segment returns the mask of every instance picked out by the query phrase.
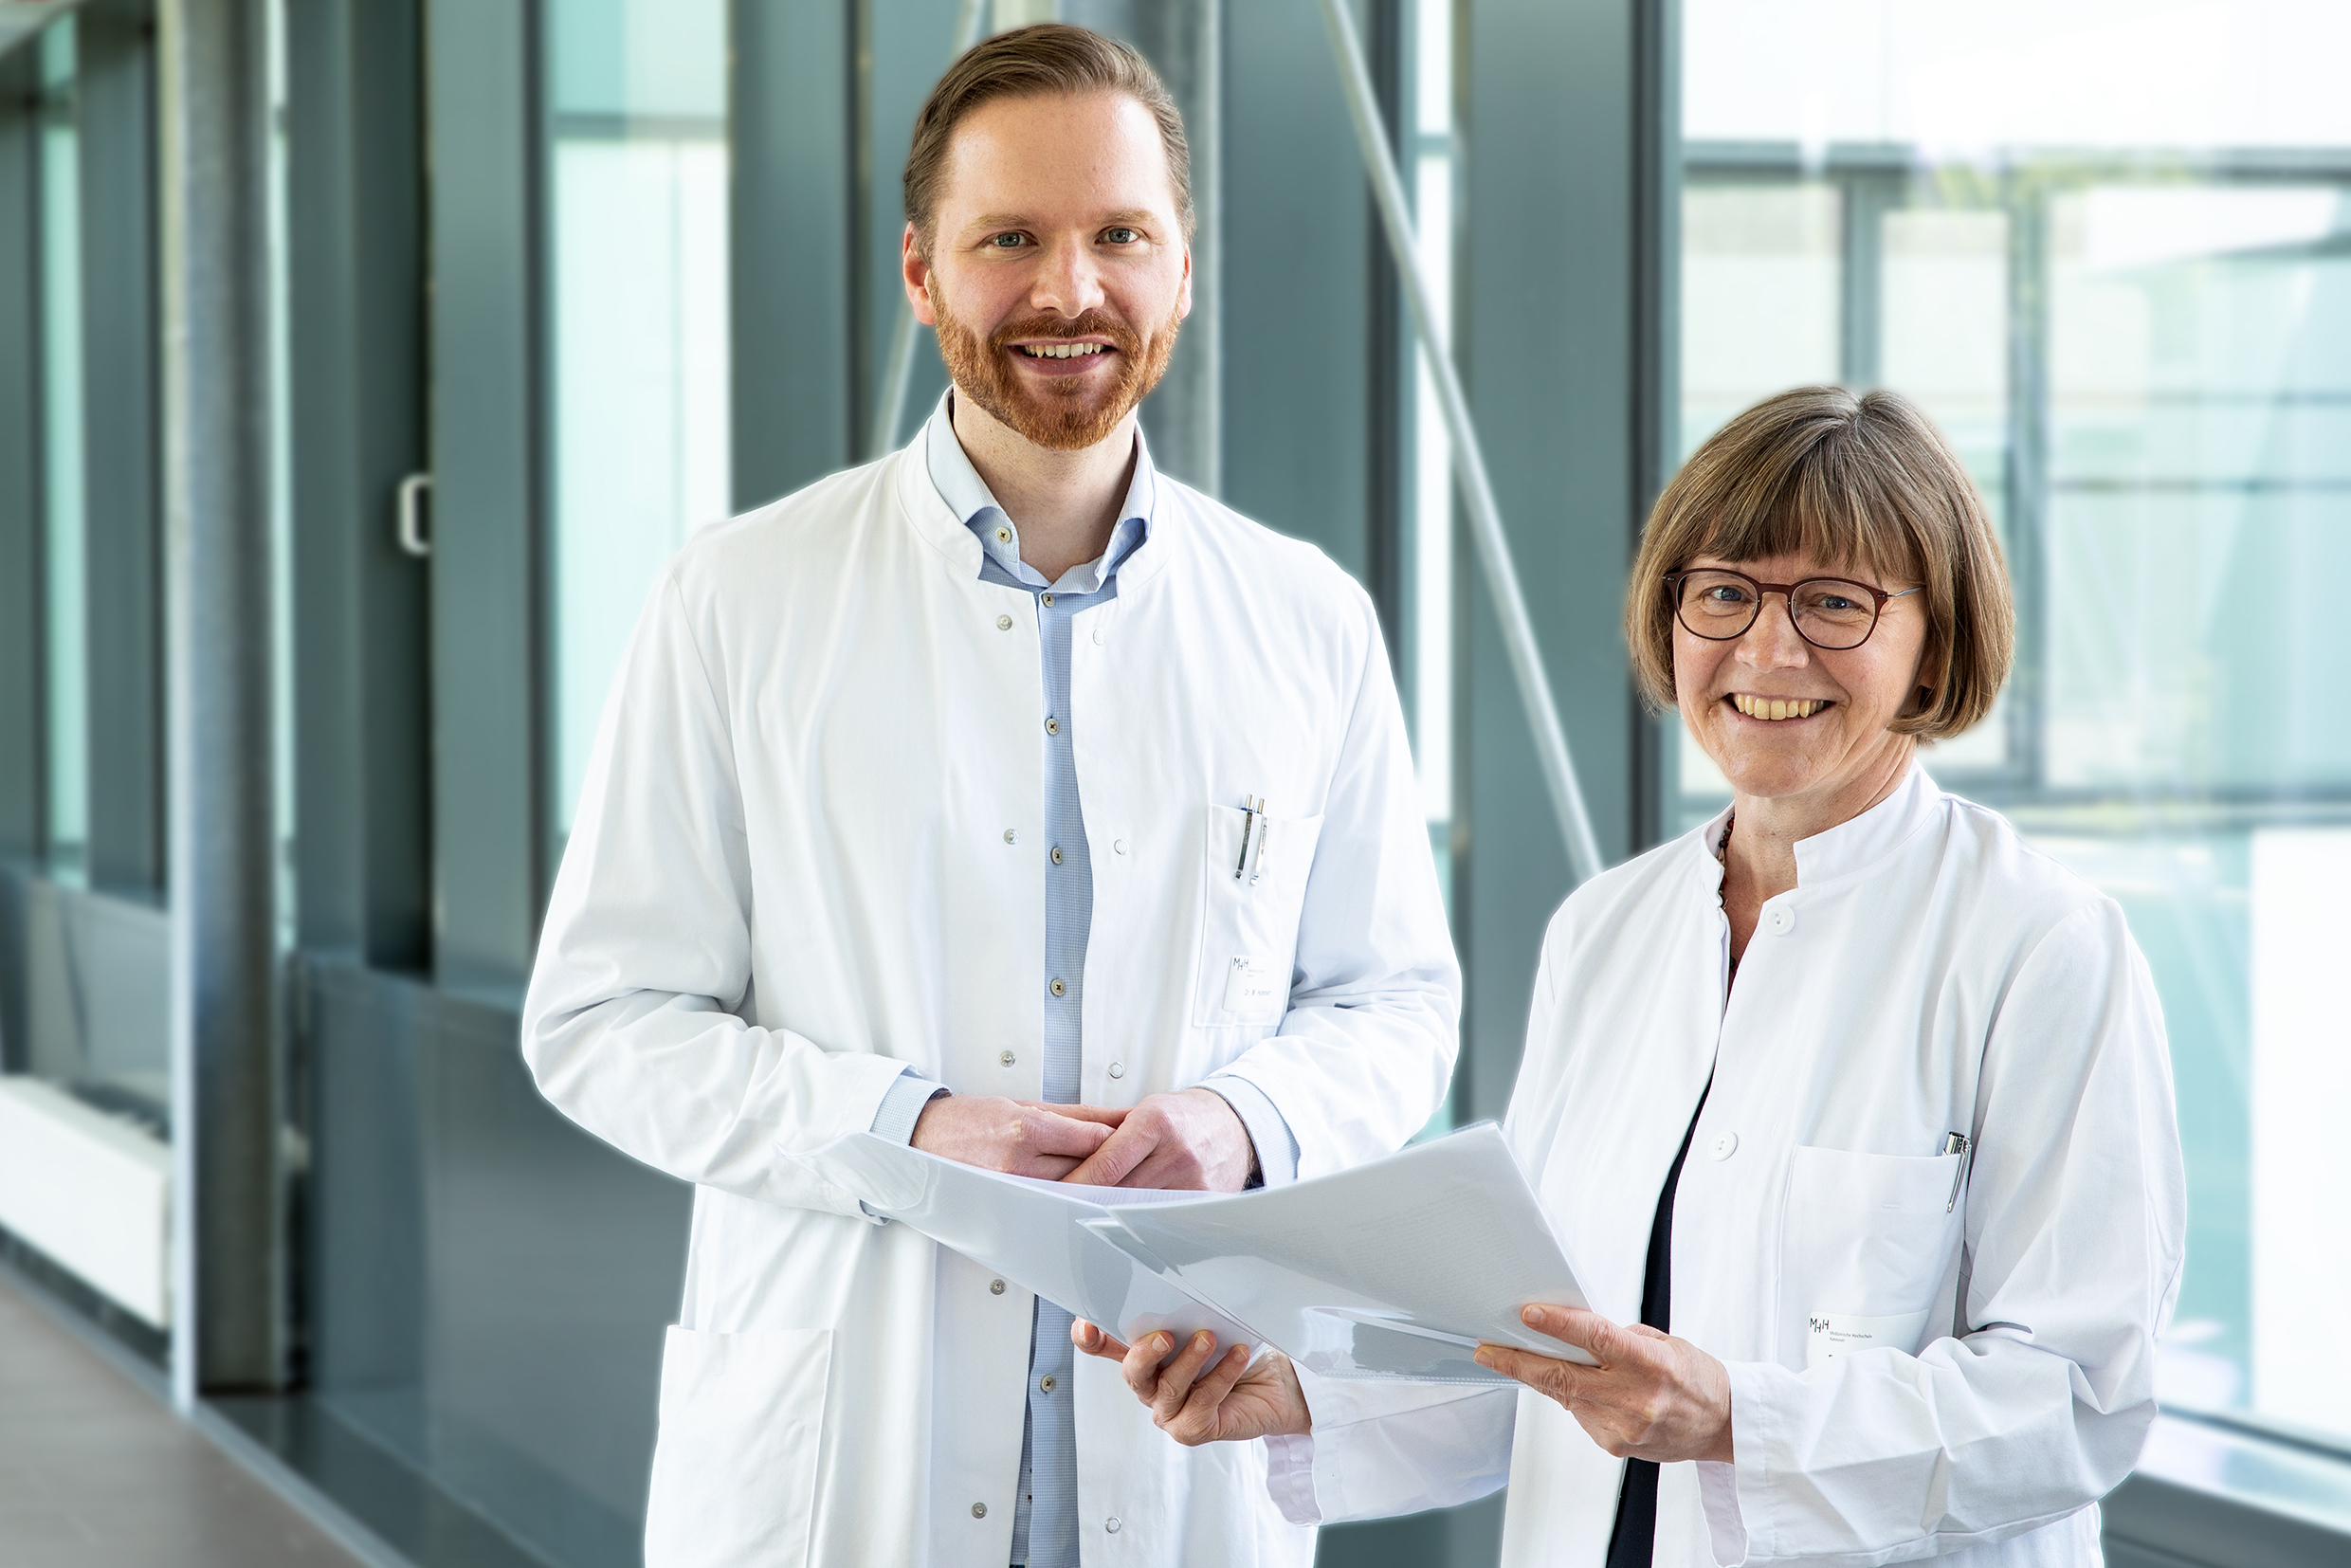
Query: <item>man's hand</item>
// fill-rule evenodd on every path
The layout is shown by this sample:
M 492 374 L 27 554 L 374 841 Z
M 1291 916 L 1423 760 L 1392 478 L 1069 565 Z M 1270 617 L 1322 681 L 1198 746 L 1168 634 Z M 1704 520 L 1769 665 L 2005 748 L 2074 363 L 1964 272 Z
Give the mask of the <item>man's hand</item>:
M 1176 1190 L 1236 1192 L 1244 1188 L 1256 1159 L 1245 1124 L 1226 1101 L 1211 1089 L 1195 1088 L 1149 1096 L 1125 1112 L 1115 1131 L 1064 1179 L 1074 1183 Z M 1112 1114 L 1089 1107 L 1068 1107 L 1092 1117 Z
M 1057 1180 L 1069 1175 L 1101 1147 L 1129 1112 L 1090 1106 L 1056 1105 L 1001 1098 L 949 1095 L 934 1096 L 918 1118 L 911 1141 L 914 1147 L 948 1159 L 1003 1173 Z
M 1124 1381 L 1149 1410 L 1156 1425 L 1185 1446 L 1310 1432 L 1312 1415 L 1292 1364 L 1276 1351 L 1251 1361 L 1246 1345 L 1233 1344 L 1219 1358 L 1214 1334 L 1201 1329 L 1176 1356 L 1174 1335 L 1164 1330 L 1144 1336 L 1130 1348 L 1092 1322 L 1080 1320 L 1071 1323 L 1072 1343 L 1088 1355 L 1120 1361 Z
M 1620 1325 L 1597 1314 L 1574 1307 L 1537 1304 L 1522 1309 L 1522 1320 L 1540 1332 L 1589 1352 L 1600 1364 L 1593 1367 L 1490 1343 L 1479 1347 L 1474 1359 L 1555 1399 L 1611 1455 L 1668 1463 L 1691 1460 L 1733 1462 L 1732 1395 L 1724 1364 L 1691 1343 L 1642 1324 Z

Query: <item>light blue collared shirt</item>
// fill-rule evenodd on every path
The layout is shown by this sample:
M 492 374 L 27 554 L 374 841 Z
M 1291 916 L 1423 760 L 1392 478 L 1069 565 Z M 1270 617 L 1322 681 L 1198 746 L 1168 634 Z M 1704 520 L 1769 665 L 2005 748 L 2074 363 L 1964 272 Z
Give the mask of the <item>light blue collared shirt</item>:
M 989 491 L 953 432 L 951 392 L 927 423 L 921 438 L 930 478 L 950 509 L 970 527 L 983 547 L 982 580 L 1030 590 L 1035 601 L 1042 653 L 1043 716 L 1056 721 L 1046 734 L 1047 876 L 1042 1088 L 1048 1102 L 1076 1103 L 1081 1080 L 1083 989 L 1093 897 L 1089 848 L 1079 798 L 1070 698 L 1070 644 L 1075 615 L 1117 596 L 1118 566 L 1152 537 L 1157 481 L 1139 429 L 1133 476 L 1105 553 L 1050 583 L 1020 558 L 1018 529 Z M 1040 1298 L 1034 1307 L 1021 1477 L 1010 1562 L 1033 1568 L 1079 1568 L 1070 1314 Z M 1294 1178 L 1299 1152 L 1289 1126 L 1262 1090 L 1239 1078 L 1219 1075 L 1204 1085 L 1230 1103 L 1252 1140 L 1263 1182 L 1275 1186 Z M 875 1133 L 906 1142 L 927 1101 L 947 1089 L 908 1069 L 889 1090 L 872 1124 Z

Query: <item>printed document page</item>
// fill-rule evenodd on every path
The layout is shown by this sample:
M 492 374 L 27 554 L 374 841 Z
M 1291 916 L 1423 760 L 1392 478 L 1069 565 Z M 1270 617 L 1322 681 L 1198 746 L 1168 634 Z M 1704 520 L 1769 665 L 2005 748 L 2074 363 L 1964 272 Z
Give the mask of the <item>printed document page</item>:
M 1506 1343 L 1589 1364 L 1583 1353 L 1523 1326 L 1518 1311 L 1530 1303 L 1588 1306 L 1578 1281 L 1498 1127 L 1486 1122 L 1346 1171 L 1260 1193 L 1206 1197 L 1187 1194 L 1146 1206 L 1122 1207 L 1087 1225 L 1100 1233 L 1115 1228 L 1138 1245 L 1129 1254 L 1153 1261 L 1164 1276 L 1248 1328 L 1321 1376 L 1496 1383 L 1505 1380 L 1470 1358 L 1479 1341 Z
M 1082 1318 L 1109 1327 L 1126 1340 L 1165 1327 L 1183 1340 L 1203 1327 L 1214 1333 L 1220 1345 L 1259 1343 L 1261 1339 L 1157 1274 L 1085 1225 L 1119 1209 L 1203 1196 L 1198 1193 L 1074 1185 L 990 1172 L 945 1159 L 864 1131 L 846 1135 L 811 1153 L 787 1157 L 869 1206 Z

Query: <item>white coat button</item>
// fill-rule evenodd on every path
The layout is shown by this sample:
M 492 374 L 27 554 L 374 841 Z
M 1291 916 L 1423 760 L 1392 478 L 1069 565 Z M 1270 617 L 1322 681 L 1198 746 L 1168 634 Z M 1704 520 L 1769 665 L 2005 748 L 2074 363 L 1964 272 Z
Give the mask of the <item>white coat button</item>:
M 1009 1049 L 1001 1053 L 999 1059 L 1000 1065 L 1009 1067 L 1015 1064 L 1015 1054 Z
M 990 1291 L 993 1295 L 1000 1296 L 1004 1294 L 1006 1289 L 1006 1282 L 999 1278 L 992 1281 L 989 1287 Z
M 972 1516 L 975 1519 L 985 1519 L 987 1511 L 986 1504 L 982 1503 L 974 1503 L 971 1507 Z
M 1050 1374 L 1044 1376 L 1040 1380 L 1040 1387 L 1042 1391 L 1048 1394 L 1054 1391 L 1056 1385 L 1056 1378 Z
M 1122 1064 L 1119 1062 L 1113 1062 L 1108 1065 L 1108 1076 L 1114 1079 L 1122 1078 L 1124 1069 Z
M 1771 908 L 1767 915 L 1767 921 L 1775 934 L 1784 936 L 1790 932 L 1795 922 L 1795 910 L 1783 904 L 1777 904 Z
M 996 620 L 996 626 L 999 630 L 1010 630 L 1013 625 L 1012 618 L 1008 614 L 1000 614 Z
M 1114 852 L 1120 855 L 1127 854 L 1127 844 L 1123 839 L 1119 839 L 1114 842 Z
M 1097 646 L 1104 642 L 1104 634 L 1102 629 L 1098 627 L 1093 629 L 1091 634 L 1092 640 Z
M 1713 1140 L 1707 1150 L 1709 1158 L 1717 1161 L 1727 1159 L 1735 1152 L 1738 1145 L 1738 1139 L 1735 1133 L 1724 1133 Z
M 1000 526 L 995 531 L 995 537 L 999 542 L 1010 543 L 1012 537 L 1010 527 Z
M 1066 987 L 1063 979 L 1056 977 L 1049 982 L 1049 990 L 1052 995 L 1059 997 L 1066 995 Z
M 1111 1516 L 1105 1520 L 1105 1529 L 1107 1533 L 1116 1534 L 1121 1529 L 1121 1522 L 1117 1516 Z
M 1057 718 L 1048 717 L 1045 724 L 1046 732 L 1050 736 L 1056 736 L 1061 732 Z
M 1056 846 L 1050 848 L 1049 856 L 1052 864 L 1058 866 L 1064 864 L 1064 855 L 1060 847 Z
M 1017 839 L 1016 829 L 1006 829 L 1003 834 L 1003 841 L 1008 845 L 1015 844 Z
M 1050 609 L 1055 603 L 1055 595 L 1049 591 L 1041 595 L 1043 605 Z

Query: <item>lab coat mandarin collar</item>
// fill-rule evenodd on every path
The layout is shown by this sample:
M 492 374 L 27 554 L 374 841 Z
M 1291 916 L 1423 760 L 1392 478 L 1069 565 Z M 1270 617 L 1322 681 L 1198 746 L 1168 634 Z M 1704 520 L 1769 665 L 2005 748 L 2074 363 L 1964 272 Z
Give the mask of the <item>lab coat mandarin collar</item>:
M 1797 842 L 1793 848 L 1797 862 L 1799 890 L 1809 890 L 1873 866 L 1945 813 L 1945 797 L 1922 767 L 1914 761 L 1900 785 L 1885 799 L 1844 823 Z M 1694 837 L 1692 856 L 1710 891 L 1720 893 L 1721 868 L 1714 855 L 1731 811 L 1726 807 Z
M 1016 578 L 1024 576 L 1015 538 L 1000 546 L 990 542 L 985 519 L 992 512 L 1016 530 L 960 445 L 952 426 L 953 388 L 942 395 L 917 442 L 923 468 L 940 500 L 987 553 Z M 1108 546 L 1102 558 L 1073 570 L 1088 579 L 1073 582 L 1066 575 L 1061 585 L 1068 592 L 1088 593 L 1099 590 L 1151 538 L 1156 522 L 1157 479 L 1145 438 L 1139 425 L 1135 433 L 1135 469 Z

